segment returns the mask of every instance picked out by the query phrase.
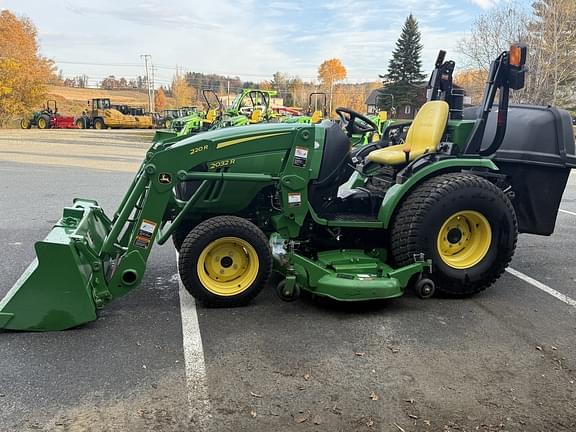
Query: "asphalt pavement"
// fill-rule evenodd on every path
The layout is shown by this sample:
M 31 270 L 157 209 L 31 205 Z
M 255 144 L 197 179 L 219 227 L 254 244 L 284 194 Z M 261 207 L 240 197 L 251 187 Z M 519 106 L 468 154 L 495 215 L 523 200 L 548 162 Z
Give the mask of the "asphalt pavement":
M 509 272 L 482 294 L 466 299 L 419 299 L 410 293 L 397 300 L 357 304 L 344 304 L 304 297 L 293 303 L 282 303 L 273 292 L 273 282 L 248 307 L 233 309 L 196 309 L 197 319 L 183 332 L 175 253 L 171 244 L 154 248 L 142 286 L 103 308 L 97 321 L 74 330 L 52 333 L 0 333 L 0 430 L 78 430 L 343 431 L 576 431 L 576 309 Z M 73 197 L 96 198 L 110 215 L 129 185 L 149 136 L 141 132 L 87 131 L 1 131 L 0 136 L 0 296 L 8 290 L 34 257 L 33 242 L 43 238 Z M 555 233 L 550 237 L 522 235 L 511 268 L 569 297 L 576 300 L 575 270 L 572 264 L 576 243 L 576 186 L 572 177 L 561 206 Z M 209 401 L 201 404 L 190 383 L 190 370 L 202 376 Z M 188 357 L 189 331 L 198 334 L 200 357 Z M 116 155 L 126 165 L 114 163 Z

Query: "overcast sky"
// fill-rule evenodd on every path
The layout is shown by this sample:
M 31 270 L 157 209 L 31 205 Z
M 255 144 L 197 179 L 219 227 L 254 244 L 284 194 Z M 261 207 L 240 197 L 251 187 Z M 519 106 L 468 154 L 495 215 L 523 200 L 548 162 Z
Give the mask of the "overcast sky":
M 157 68 L 156 84 L 168 85 L 178 66 L 183 71 L 212 72 L 254 81 L 269 78 L 277 70 L 309 80 L 316 79 L 318 66 L 324 60 L 336 57 L 342 60 L 348 71 L 348 82 L 378 80 L 377 73 L 384 73 L 405 18 L 412 12 L 419 21 L 423 44 L 423 69 L 429 73 L 438 49 L 447 49 L 449 58 L 458 59 L 454 49 L 457 41 L 466 35 L 475 17 L 504 0 L 281 0 L 277 1 L 233 0 L 192 1 L 188 0 L 122 0 L 76 1 L 0 0 L 0 7 L 31 18 L 38 28 L 42 54 L 55 60 L 66 77 L 86 73 L 92 84 L 109 74 L 131 78 L 143 73 L 142 53 L 150 54 Z

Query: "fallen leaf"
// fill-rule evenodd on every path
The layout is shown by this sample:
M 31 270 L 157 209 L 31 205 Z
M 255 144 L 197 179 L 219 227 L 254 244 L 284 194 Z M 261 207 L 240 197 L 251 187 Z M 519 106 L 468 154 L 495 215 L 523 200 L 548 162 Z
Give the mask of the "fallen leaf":
M 250 413 L 250 414 L 254 419 L 257 415 L 257 414 L 256 412 L 252 410 Z
M 307 416 L 303 415 L 300 415 L 295 417 L 295 421 L 298 423 L 303 423 L 307 421 L 308 420 Z
M 431 421 L 429 420 L 424 420 L 424 424 L 428 426 L 429 426 L 431 425 Z
M 258 398 L 262 398 L 263 396 L 261 394 L 257 394 L 253 392 L 250 392 L 251 396 Z
M 557 350 L 557 347 L 553 346 L 551 346 L 552 351 L 553 350 Z
M 388 348 L 393 354 L 394 352 L 394 354 L 399 352 L 400 351 L 399 348 L 389 346 Z
M 142 365 L 142 368 L 145 369 L 148 367 L 146 365 Z
M 313 423 L 316 425 L 320 425 L 322 422 L 321 418 L 317 415 L 313 417 Z
M 405 402 L 412 404 L 414 404 L 415 400 L 413 399 L 406 399 Z
M 355 352 L 355 355 L 361 357 L 363 357 L 365 354 L 365 352 Z
M 536 346 L 536 349 L 540 351 L 542 351 L 542 347 L 540 346 Z
M 305 373 L 303 376 L 303 377 L 306 381 L 310 380 L 311 376 L 309 373 Z
M 374 392 L 372 392 L 370 396 L 370 399 L 374 401 L 375 401 L 379 400 L 379 396 Z
M 374 421 L 371 419 L 369 419 L 366 424 L 366 426 L 371 427 L 374 425 Z
M 417 419 L 420 417 L 416 416 L 418 415 L 408 414 L 409 417 L 413 419 Z

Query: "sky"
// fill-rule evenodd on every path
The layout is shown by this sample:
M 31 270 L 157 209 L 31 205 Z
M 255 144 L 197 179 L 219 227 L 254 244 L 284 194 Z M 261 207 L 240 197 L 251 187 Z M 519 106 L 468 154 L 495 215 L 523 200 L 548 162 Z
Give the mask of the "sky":
M 475 18 L 505 0 L 309 0 L 214 0 L 210 1 L 184 0 L 122 0 L 76 1 L 0 0 L 0 8 L 31 18 L 38 29 L 41 54 L 54 60 L 66 77 L 87 74 L 91 85 L 110 74 L 132 78 L 145 73 L 141 54 L 150 54 L 155 68 L 156 85 L 169 85 L 176 70 L 238 76 L 247 81 L 270 80 L 274 72 L 279 71 L 311 81 L 316 79 L 318 67 L 325 59 L 340 58 L 348 71 L 347 82 L 375 81 L 387 68 L 388 62 L 406 18 L 411 12 L 419 22 L 424 48 L 422 54 L 423 70 L 429 74 L 439 49 L 448 50 L 448 58 L 459 60 L 455 48 L 458 41 L 467 35 Z

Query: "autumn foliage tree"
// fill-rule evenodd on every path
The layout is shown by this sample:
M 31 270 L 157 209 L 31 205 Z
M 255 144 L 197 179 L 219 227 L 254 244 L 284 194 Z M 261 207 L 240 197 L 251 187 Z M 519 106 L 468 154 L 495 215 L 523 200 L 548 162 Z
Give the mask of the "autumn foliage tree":
M 37 30 L 31 21 L 26 18 L 19 18 L 7 10 L 1 10 L 0 15 L 0 127 L 5 126 L 8 121 L 18 116 L 24 115 L 40 104 L 45 96 L 46 92 L 46 84 L 53 73 L 53 63 L 40 55 L 38 51 Z
M 189 86 L 187 81 L 184 76 L 176 75 L 172 82 L 171 91 L 173 98 L 174 96 L 175 102 L 177 107 L 187 106 L 191 104 L 193 95 L 193 89 Z
M 347 75 L 347 71 L 340 59 L 335 58 L 324 61 L 320 66 L 318 72 L 318 77 L 322 85 L 329 93 L 329 111 L 332 112 L 334 89 L 335 84 L 345 79 Z
M 159 112 L 166 108 L 168 102 L 164 91 L 161 87 L 160 89 L 159 89 L 155 91 L 154 104 L 156 111 Z

